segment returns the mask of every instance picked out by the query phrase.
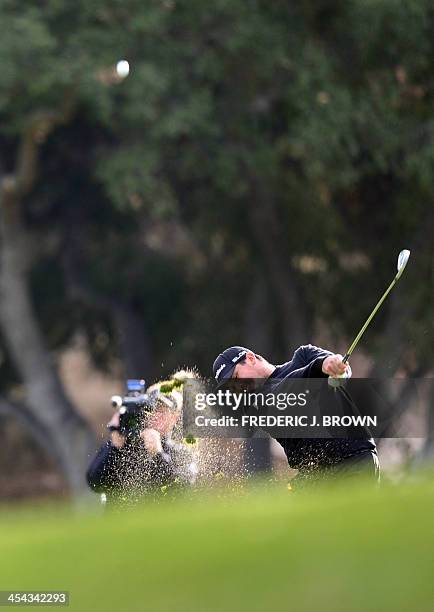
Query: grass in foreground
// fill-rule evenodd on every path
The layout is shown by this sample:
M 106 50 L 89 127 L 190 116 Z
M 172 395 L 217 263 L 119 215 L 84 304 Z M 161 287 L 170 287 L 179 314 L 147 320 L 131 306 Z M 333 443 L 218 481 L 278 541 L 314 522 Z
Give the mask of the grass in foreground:
M 432 610 L 434 599 L 434 530 L 433 526 L 434 482 L 433 478 L 410 484 L 373 490 L 362 485 L 323 489 L 307 494 L 294 494 L 280 489 L 260 487 L 236 498 L 218 499 L 209 494 L 193 501 L 180 500 L 101 516 L 50 509 L 14 514 L 9 511 L 0 512 L 0 590 L 70 590 L 71 610 L 169 611 L 205 611 L 319 610 L 323 612 L 379 610 Z

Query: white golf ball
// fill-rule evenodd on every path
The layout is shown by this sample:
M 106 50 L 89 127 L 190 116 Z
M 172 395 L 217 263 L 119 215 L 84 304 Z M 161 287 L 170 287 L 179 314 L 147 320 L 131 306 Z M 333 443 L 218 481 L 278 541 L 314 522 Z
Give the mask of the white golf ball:
M 120 78 L 125 78 L 128 76 L 130 69 L 129 62 L 125 60 L 121 60 L 117 62 L 116 67 L 116 71 Z

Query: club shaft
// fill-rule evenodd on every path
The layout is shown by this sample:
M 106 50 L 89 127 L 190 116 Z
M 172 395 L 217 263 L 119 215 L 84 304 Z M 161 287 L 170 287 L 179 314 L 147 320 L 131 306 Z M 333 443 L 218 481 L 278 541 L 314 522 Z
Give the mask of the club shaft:
M 398 279 L 398 277 L 396 276 L 376 305 L 368 318 L 362 327 L 351 345 L 343 358 L 343 362 L 346 363 L 351 355 L 363 334 L 380 307 L 394 286 Z

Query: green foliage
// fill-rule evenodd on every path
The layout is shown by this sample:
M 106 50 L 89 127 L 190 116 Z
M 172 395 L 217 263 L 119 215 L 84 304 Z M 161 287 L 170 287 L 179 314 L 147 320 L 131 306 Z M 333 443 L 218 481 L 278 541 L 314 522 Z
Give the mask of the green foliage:
M 267 238 L 296 283 L 311 335 L 319 321 L 327 320 L 337 339 L 353 333 L 391 274 L 395 253 L 406 246 L 419 248 L 420 266 L 410 268 L 412 295 L 407 300 L 412 326 L 403 329 L 403 343 L 414 338 L 413 351 L 424 348 L 432 307 L 426 288 L 432 263 L 428 239 L 421 240 L 419 227 L 427 221 L 433 198 L 433 96 L 431 67 L 433 54 L 433 12 L 429 0 L 372 0 L 283 2 L 217 0 L 211 4 L 196 0 L 114 0 L 2 2 L 0 6 L 3 34 L 0 40 L 0 151 L 7 165 L 17 156 L 11 145 L 19 138 L 31 115 L 43 110 L 61 111 L 67 100 L 74 109 L 66 128 L 57 128 L 42 148 L 38 185 L 25 203 L 29 228 L 49 229 L 58 237 L 52 257 L 64 258 L 65 244 L 78 237 L 72 249 L 82 279 L 96 294 L 119 297 L 140 310 L 145 329 L 151 330 L 157 363 L 197 363 L 207 373 L 216 347 L 238 334 L 237 341 L 247 343 L 246 312 L 254 282 L 265 275 L 264 253 L 253 230 L 253 204 L 277 218 L 278 238 Z M 41 289 L 34 294 L 42 318 L 49 322 L 51 291 Z M 131 62 L 131 75 L 121 82 L 114 75 L 114 63 L 125 56 Z M 271 317 L 278 317 L 268 278 L 261 291 Z M 74 332 L 74 318 L 67 317 L 56 338 L 67 338 Z M 366 267 L 347 266 L 343 254 L 364 255 Z M 315 259 L 319 267 L 306 272 L 298 265 L 307 256 Z M 173 223 L 173 234 L 160 241 L 161 223 Z M 281 322 L 277 320 L 270 346 L 279 347 Z M 67 290 L 61 300 L 60 312 L 69 311 Z M 381 325 L 371 331 L 379 346 L 383 329 Z M 182 231 L 184 243 L 175 238 Z

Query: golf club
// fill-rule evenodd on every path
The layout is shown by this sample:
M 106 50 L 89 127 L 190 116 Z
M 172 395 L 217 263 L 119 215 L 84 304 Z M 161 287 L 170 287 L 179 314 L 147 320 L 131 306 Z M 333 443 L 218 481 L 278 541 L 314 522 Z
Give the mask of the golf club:
M 394 286 L 403 273 L 410 256 L 410 250 L 404 249 L 399 253 L 397 265 L 397 273 L 389 286 L 376 305 L 357 335 L 343 358 L 343 362 L 346 363 L 354 350 L 365 331 L 379 309 Z

